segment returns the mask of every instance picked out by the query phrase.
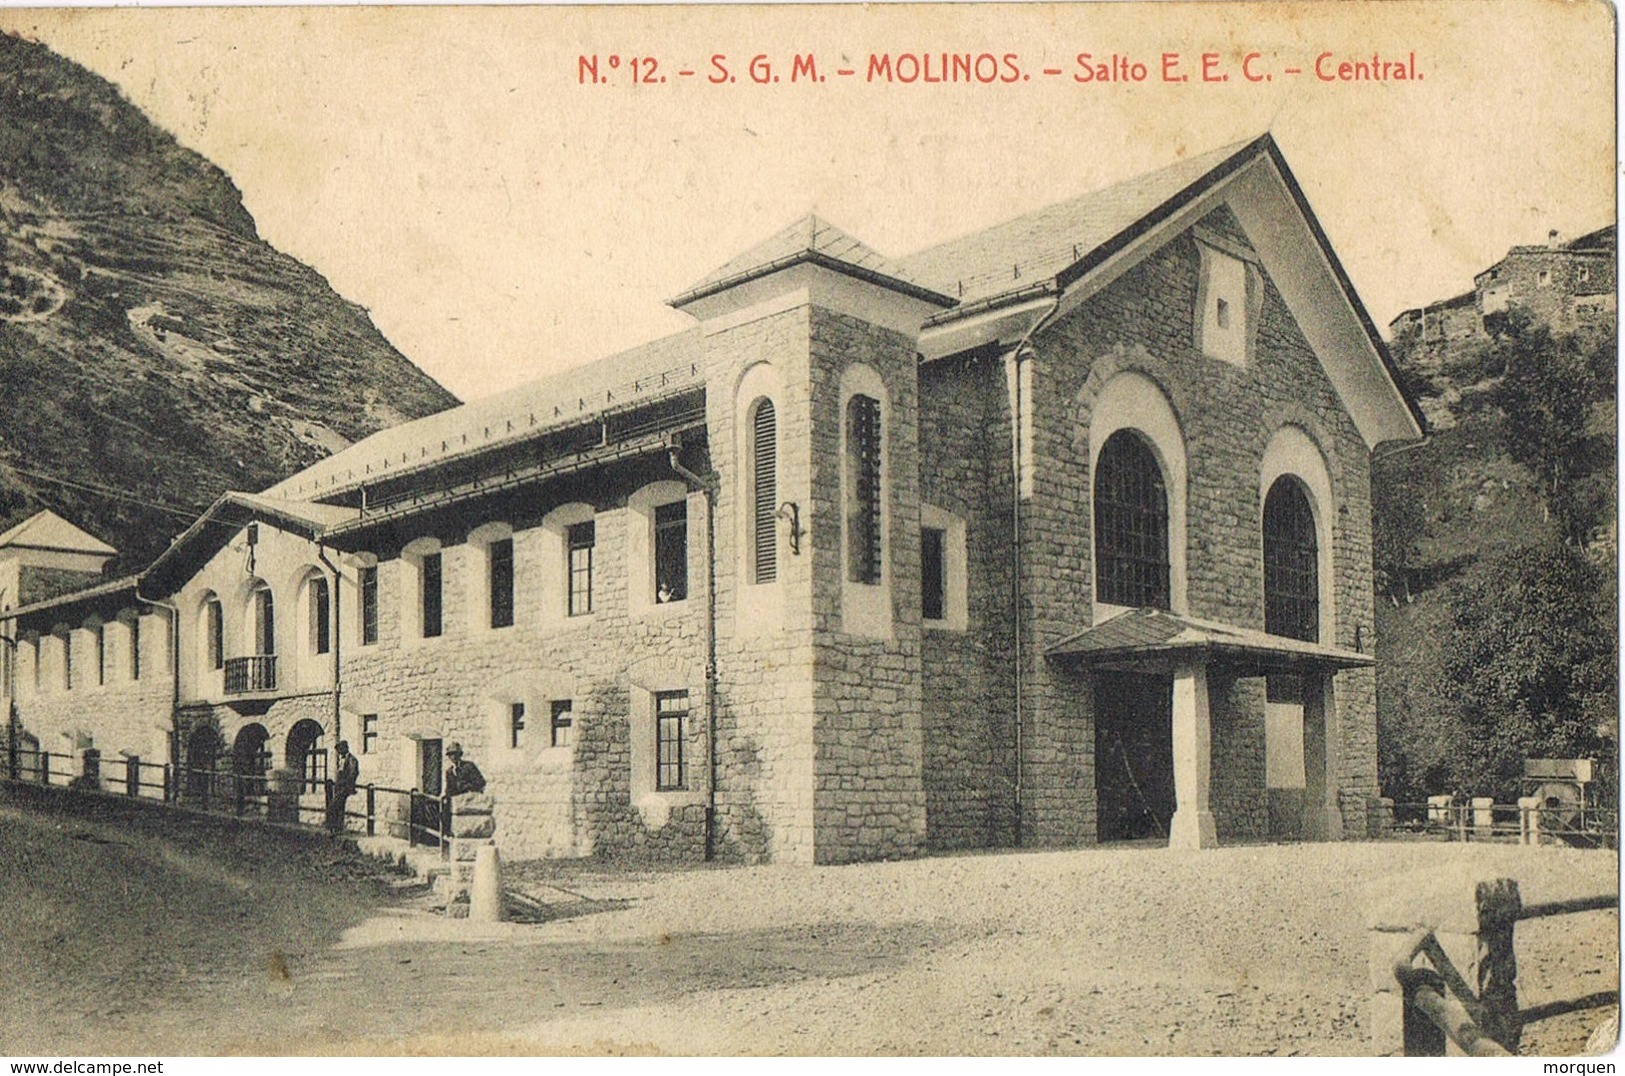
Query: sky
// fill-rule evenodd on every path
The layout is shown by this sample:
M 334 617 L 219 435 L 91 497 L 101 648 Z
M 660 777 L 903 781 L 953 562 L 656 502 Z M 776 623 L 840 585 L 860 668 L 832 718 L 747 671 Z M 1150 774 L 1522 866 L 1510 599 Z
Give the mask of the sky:
M 474 399 L 684 328 L 691 320 L 664 304 L 712 269 L 811 210 L 893 257 L 1264 131 L 1271 130 L 1375 321 L 1462 291 L 1512 244 L 1542 242 L 1551 228 L 1571 236 L 1614 221 L 1615 156 L 1613 13 L 1595 0 L 1435 0 L 1349 3 L 641 7 L 0 9 L 0 28 L 34 37 L 116 83 L 148 116 L 231 175 L 266 241 L 320 270 L 339 293 L 364 306 L 392 344 L 463 399 Z M 946 53 L 991 54 L 1008 83 L 868 80 L 869 58 Z M 1355 60 L 1414 61 L 1421 80 L 1321 81 L 1315 59 L 1326 73 Z M 823 82 L 789 78 L 795 55 L 813 55 Z M 1125 79 L 1081 81 L 1080 53 Z M 752 81 L 748 62 L 764 55 L 780 81 Z M 1201 54 L 1212 53 L 1227 81 L 1202 81 Z M 1163 54 L 1177 52 L 1184 83 L 1163 80 Z M 598 57 L 600 82 L 582 78 L 581 57 Z M 714 55 L 736 81 L 712 84 Z

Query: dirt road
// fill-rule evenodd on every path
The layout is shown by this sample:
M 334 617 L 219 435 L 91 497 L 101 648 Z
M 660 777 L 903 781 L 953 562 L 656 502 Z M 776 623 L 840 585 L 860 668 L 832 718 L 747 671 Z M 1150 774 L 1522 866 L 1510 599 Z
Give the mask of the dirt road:
M 1498 846 L 1395 843 L 1237 847 L 1188 856 L 1147 848 L 981 854 L 836 868 L 765 867 L 649 872 L 552 864 L 510 866 L 509 885 L 547 902 L 549 921 L 476 927 L 430 915 L 427 898 L 400 894 L 349 851 L 325 841 L 139 818 L 110 821 L 0 803 L 0 966 L 22 969 L 17 990 L 0 1009 L 0 1053 L 536 1053 L 1357 1054 L 1367 1052 L 1366 896 L 1435 870 L 1457 871 L 1469 900 L 1473 880 L 1503 875 L 1521 879 L 1527 900 L 1615 878 L 1616 855 Z M 1525 1002 L 1617 986 L 1617 914 L 1591 914 L 1559 931 L 1530 931 L 1519 940 Z M 1547 1051 L 1576 1050 L 1593 1018 L 1548 1027 L 1533 1042 Z

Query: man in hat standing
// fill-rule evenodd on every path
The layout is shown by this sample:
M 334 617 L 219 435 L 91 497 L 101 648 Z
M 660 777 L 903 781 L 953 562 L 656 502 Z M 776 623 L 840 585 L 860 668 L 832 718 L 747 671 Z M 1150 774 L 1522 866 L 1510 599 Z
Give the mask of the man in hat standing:
M 326 815 L 326 824 L 329 832 L 335 834 L 343 832 L 346 824 L 346 807 L 348 798 L 356 792 L 359 775 L 359 764 L 354 755 L 350 754 L 347 741 L 340 740 L 336 746 L 336 774 L 330 787 Z
M 444 794 L 449 797 L 472 792 L 476 793 L 484 791 L 486 783 L 482 773 L 474 763 L 463 758 L 463 751 L 460 743 L 453 741 L 446 749 L 445 753 L 449 763 L 444 774 Z

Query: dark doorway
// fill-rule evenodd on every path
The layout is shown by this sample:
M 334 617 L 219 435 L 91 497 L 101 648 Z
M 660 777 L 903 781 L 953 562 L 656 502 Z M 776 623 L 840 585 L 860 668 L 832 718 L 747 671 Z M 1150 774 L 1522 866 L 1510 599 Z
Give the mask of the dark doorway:
M 186 771 L 185 787 L 188 798 L 194 801 L 206 801 L 210 793 L 222 744 L 219 731 L 210 723 L 195 727 L 187 739 L 185 763 Z
M 267 744 L 269 732 L 262 724 L 253 723 L 243 727 L 235 737 L 233 749 L 233 772 L 237 775 L 239 800 L 248 799 L 256 800 L 264 797 L 272 759 Z
M 440 838 L 440 797 L 442 790 L 442 739 L 436 738 L 418 740 L 418 775 L 417 788 L 421 794 L 412 797 L 411 814 L 411 843 L 439 844 Z
M 1124 673 L 1101 673 L 1095 677 L 1095 756 L 1098 838 L 1101 842 L 1166 837 L 1175 808 L 1171 719 L 1172 713 L 1172 678 Z

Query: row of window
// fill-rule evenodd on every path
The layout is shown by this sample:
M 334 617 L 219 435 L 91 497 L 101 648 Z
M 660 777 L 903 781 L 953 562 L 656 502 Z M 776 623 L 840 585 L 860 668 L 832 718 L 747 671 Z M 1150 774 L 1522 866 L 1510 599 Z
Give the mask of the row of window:
M 690 712 L 689 691 L 661 691 L 654 695 L 655 717 L 654 735 L 656 791 L 679 791 L 688 789 L 690 777 L 689 761 L 685 752 Z M 548 701 L 547 746 L 551 748 L 569 748 L 574 738 L 573 699 L 557 699 Z M 521 749 L 529 746 L 534 732 L 529 725 L 530 715 L 524 702 L 508 703 L 508 748 Z M 378 713 L 367 713 L 361 717 L 360 752 L 364 755 L 374 755 L 379 749 Z
M 1136 432 L 1125 429 L 1112 433 L 1101 450 L 1094 477 L 1096 597 L 1099 602 L 1130 607 L 1170 608 L 1169 504 L 1162 471 L 1148 443 Z M 1301 481 L 1286 474 L 1275 481 L 1266 495 L 1263 519 L 1265 625 L 1270 634 L 1318 642 L 1320 625 L 1318 548 L 1314 513 Z
M 106 624 L 94 624 L 87 629 L 91 637 L 93 655 L 94 683 L 90 685 L 75 679 L 76 659 L 73 630 L 53 634 L 60 647 L 60 685 L 63 691 L 88 686 L 104 686 L 118 674 L 109 660 L 110 649 Z M 120 618 L 126 630 L 124 677 L 132 683 L 142 678 L 141 623 L 138 617 Z M 32 680 L 35 691 L 42 690 L 44 661 L 42 652 L 43 640 L 35 640 L 32 645 Z

